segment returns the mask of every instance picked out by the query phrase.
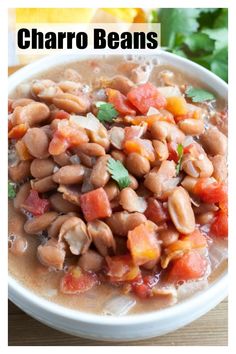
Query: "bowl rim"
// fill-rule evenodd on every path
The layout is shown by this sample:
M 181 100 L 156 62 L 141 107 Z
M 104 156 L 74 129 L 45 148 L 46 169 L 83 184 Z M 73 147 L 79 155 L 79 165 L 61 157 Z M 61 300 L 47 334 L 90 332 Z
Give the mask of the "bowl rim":
M 16 303 L 20 307 L 22 302 L 27 301 L 27 304 L 39 310 L 71 320 L 78 321 L 90 324 L 102 325 L 125 326 L 136 324 L 143 324 L 155 321 L 165 321 L 179 315 L 182 316 L 194 310 L 201 308 L 201 306 L 206 307 L 206 303 L 209 303 L 207 311 L 215 306 L 227 296 L 228 292 L 228 268 L 206 288 L 172 306 L 158 310 L 146 313 L 133 314 L 119 317 L 115 316 L 106 316 L 102 314 L 98 314 L 88 313 L 67 307 L 46 299 L 42 296 L 38 295 L 18 281 L 9 273 L 8 277 L 9 291 L 9 299 Z M 11 75 L 8 80 L 8 90 L 9 94 L 19 83 L 22 83 L 36 74 L 42 73 L 51 68 L 56 62 L 55 66 L 67 64 L 71 62 L 83 60 L 87 58 L 94 58 L 94 54 L 71 54 L 49 55 L 23 67 Z M 158 50 L 155 54 L 144 54 L 151 57 L 158 55 L 162 58 L 175 66 L 181 66 L 183 72 L 185 65 L 194 69 L 193 71 L 201 72 L 209 78 L 213 82 L 227 92 L 228 85 L 220 78 L 208 70 L 197 64 L 185 58 L 180 57 L 174 54 L 166 52 L 162 50 Z M 207 86 L 211 86 L 216 92 L 220 91 L 214 85 L 207 82 Z M 97 57 L 101 57 L 105 54 L 98 54 Z M 113 54 L 107 54 L 108 57 Z

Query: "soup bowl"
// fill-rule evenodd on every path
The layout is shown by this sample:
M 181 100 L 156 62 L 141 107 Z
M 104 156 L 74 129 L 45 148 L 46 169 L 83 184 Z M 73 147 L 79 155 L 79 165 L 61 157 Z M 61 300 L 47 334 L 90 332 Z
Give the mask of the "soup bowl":
M 225 270 L 206 288 L 198 292 L 177 304 L 167 308 L 152 312 L 115 317 L 88 313 L 64 307 L 46 299 L 38 295 L 9 275 L 9 299 L 26 313 L 43 323 L 53 328 L 76 336 L 107 341 L 120 341 L 139 340 L 165 334 L 178 329 L 190 323 L 206 313 L 213 308 L 227 296 L 227 270 Z M 226 83 L 206 69 L 190 61 L 172 54 L 162 51 L 158 51 L 155 56 L 156 60 L 174 67 L 188 76 L 192 78 L 196 78 L 199 83 L 207 86 L 220 96 L 227 99 L 227 87 Z M 66 65 L 72 62 L 94 58 L 94 56 L 90 55 L 75 54 L 71 55 L 50 56 L 37 61 L 21 69 L 9 77 L 9 93 L 11 93 L 18 85 L 43 72 L 60 65 Z

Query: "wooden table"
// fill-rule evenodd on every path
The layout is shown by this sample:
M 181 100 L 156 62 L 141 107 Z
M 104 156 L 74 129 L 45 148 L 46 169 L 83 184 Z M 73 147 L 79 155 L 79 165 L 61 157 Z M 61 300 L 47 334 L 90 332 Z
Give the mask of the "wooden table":
M 227 315 L 228 303 L 226 299 L 214 309 L 204 316 L 185 327 L 172 333 L 159 337 L 153 338 L 148 340 L 117 343 L 115 342 L 111 343 L 99 341 L 95 341 L 72 336 L 60 332 L 50 328 L 31 318 L 10 302 L 9 303 L 9 345 L 12 346 L 82 346 L 99 346 L 103 345 L 107 346 L 112 345 L 126 345 L 131 346 L 135 345 L 146 346 L 211 346 L 227 346 L 228 335 L 227 328 Z
M 77 346 L 124 345 L 138 345 L 147 346 L 151 345 L 162 346 L 168 345 L 173 346 L 185 346 L 197 345 L 201 346 L 205 345 L 226 346 L 228 339 L 227 313 L 228 308 L 228 304 L 227 300 L 223 300 L 217 307 L 201 318 L 189 325 L 173 333 L 147 340 L 123 343 L 110 343 L 85 339 L 72 336 L 59 332 L 44 325 L 30 317 L 23 312 L 10 302 L 9 303 L 9 346 L 38 345 L 46 346 L 44 345 L 66 346 L 70 345 Z M 18 70 L 21 66 L 9 68 L 9 75 Z

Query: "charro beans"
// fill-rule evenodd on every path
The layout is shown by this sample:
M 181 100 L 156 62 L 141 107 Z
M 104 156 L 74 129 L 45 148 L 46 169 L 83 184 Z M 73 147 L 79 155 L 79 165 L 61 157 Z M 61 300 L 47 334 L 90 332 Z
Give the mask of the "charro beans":
M 97 249 L 102 256 L 107 256 L 108 254 L 108 250 L 111 248 L 115 253 L 116 245 L 115 240 L 113 236 L 112 232 L 110 228 L 107 224 L 100 220 L 96 220 L 94 221 L 88 222 L 87 226 L 88 232 L 91 238 Z
M 127 236 L 128 231 L 134 229 L 134 228 L 147 220 L 145 216 L 141 213 L 136 212 L 134 213 L 129 213 L 125 211 L 121 211 L 123 212 L 119 212 L 113 213 L 110 217 L 105 220 L 107 224 L 108 224 L 112 231 L 115 235 L 123 236 Z
M 102 187 L 106 185 L 110 178 L 110 175 L 108 171 L 107 170 L 107 164 L 108 160 L 110 157 L 110 155 L 107 155 L 99 157 L 92 170 L 91 176 L 90 177 L 90 181 L 94 186 L 95 187 Z
M 53 172 L 56 165 L 52 159 L 48 158 L 49 159 L 34 159 L 31 164 L 30 169 L 31 175 L 36 178 L 43 178 L 51 175 Z
M 65 110 L 67 112 L 77 114 L 82 114 L 88 112 L 90 108 L 90 102 L 87 96 L 86 95 L 82 95 L 78 96 L 68 93 L 63 93 L 57 95 L 53 97 L 52 101 L 53 103 L 57 108 Z
M 215 216 L 215 213 L 210 211 L 209 212 L 203 213 L 196 216 L 196 223 L 201 224 L 199 225 L 204 225 L 208 224 L 212 222 Z
M 53 211 L 49 212 L 47 212 L 42 215 L 34 217 L 35 218 L 30 219 L 25 223 L 24 228 L 25 232 L 29 234 L 36 234 L 44 230 L 55 220 L 58 215 L 58 213 Z
M 57 185 L 53 180 L 52 176 L 48 176 L 40 179 L 32 180 L 31 181 L 31 188 L 35 190 L 40 193 L 43 193 L 51 191 L 57 188 Z
M 66 213 L 79 211 L 78 210 L 78 206 L 71 203 L 64 199 L 61 193 L 53 193 L 49 198 L 49 200 L 54 210 L 55 210 L 58 212 Z
M 97 272 L 101 269 L 103 265 L 104 259 L 101 255 L 93 250 L 88 250 L 86 253 L 80 256 L 78 264 L 83 270 L 88 271 Z
M 58 155 L 54 156 L 53 155 L 53 160 L 60 166 L 64 166 L 72 164 L 71 163 L 70 158 L 70 154 L 66 152 L 64 152 Z
M 176 175 L 176 171 L 175 162 L 166 160 L 162 162 L 160 167 L 159 168 L 155 167 L 145 176 L 144 186 L 157 195 L 160 196 L 164 190 L 164 183 Z
M 32 126 L 42 123 L 45 119 L 46 121 L 50 114 L 50 111 L 47 105 L 43 103 L 35 102 L 34 102 L 22 107 L 20 106 L 16 107 L 12 115 L 11 120 L 14 126 L 15 125 L 24 123 L 28 123 L 31 127 Z
M 125 211 L 126 210 L 130 212 L 139 212 L 143 213 L 146 209 L 147 207 L 147 203 L 143 197 L 139 197 L 133 189 L 129 187 L 122 189 L 122 190 L 119 195 L 120 203 Z
M 199 119 L 184 119 L 178 123 L 178 127 L 182 130 L 184 134 L 192 136 L 197 136 L 203 134 L 205 129 L 204 125 L 204 121 Z
M 160 244 L 164 247 L 168 247 L 171 244 L 177 241 L 179 237 L 179 233 L 175 228 L 170 226 L 171 227 L 167 227 L 169 228 L 165 230 L 161 230 L 159 233 L 159 239 L 163 242 Z
M 31 175 L 30 170 L 30 166 L 31 162 L 28 160 L 24 161 L 20 161 L 17 165 L 9 167 L 9 175 L 12 181 L 15 182 L 21 182 L 25 180 Z
M 176 187 L 168 199 L 168 210 L 172 221 L 179 232 L 184 234 L 188 234 L 194 231 L 195 225 L 195 219 L 193 210 L 191 204 L 190 198 L 188 192 L 182 187 Z
M 24 136 L 23 140 L 27 148 L 31 155 L 39 159 L 43 159 L 48 157 L 49 155 L 48 149 L 49 145 L 49 139 L 47 135 L 43 129 L 34 127 L 36 128 L 30 128 Z
M 148 173 L 150 170 L 150 164 L 147 158 L 144 157 L 137 153 L 131 153 L 127 156 L 125 164 L 127 168 L 130 173 L 137 177 L 141 177 Z
M 51 238 L 57 238 L 59 235 L 60 229 L 63 223 L 67 220 L 72 216 L 76 216 L 76 214 L 73 215 L 73 213 L 69 213 L 65 215 L 59 215 L 50 225 L 48 229 L 48 236 Z
M 210 159 L 213 165 L 213 173 L 212 175 L 217 181 L 222 182 L 226 180 L 227 178 L 227 162 L 225 156 L 221 155 L 216 155 Z
M 121 151 L 117 150 L 112 150 L 111 155 L 115 160 L 118 160 L 124 164 L 126 159 L 126 155 Z
M 183 142 L 185 138 L 185 134 L 175 125 L 167 122 L 161 121 L 157 121 L 152 124 L 150 131 L 151 129 L 152 138 L 155 139 L 162 141 L 172 142 L 181 143 Z
M 15 235 L 14 239 L 10 244 L 10 252 L 13 254 L 17 256 L 21 256 L 22 255 L 26 252 L 28 247 L 28 243 L 26 238 L 18 235 Z
M 19 98 L 21 99 L 17 99 L 12 102 L 12 109 L 14 110 L 15 108 L 21 106 L 19 107 L 23 107 L 35 101 L 31 100 L 33 99 L 25 98 Z
M 154 149 L 157 156 L 157 160 L 160 161 L 167 160 L 169 155 L 168 147 L 166 143 L 159 140 L 153 140 L 152 144 L 153 144 Z
M 206 130 L 204 134 L 201 135 L 200 140 L 206 152 L 211 155 L 226 155 L 227 151 L 227 137 L 220 131 L 215 127 L 210 127 L 210 128 Z
M 117 183 L 111 180 L 104 186 L 104 189 L 108 197 L 108 198 L 110 201 L 114 199 L 119 195 L 120 191 L 118 187 Z
M 84 174 L 84 167 L 81 165 L 70 165 L 68 166 L 64 166 L 59 169 L 56 173 L 54 173 L 52 178 L 54 182 L 61 184 L 73 184 L 82 183 Z
M 90 156 L 94 156 L 97 157 L 105 155 L 105 148 L 100 145 L 96 143 L 85 143 L 81 145 L 80 144 L 79 151 L 80 151 L 86 155 Z

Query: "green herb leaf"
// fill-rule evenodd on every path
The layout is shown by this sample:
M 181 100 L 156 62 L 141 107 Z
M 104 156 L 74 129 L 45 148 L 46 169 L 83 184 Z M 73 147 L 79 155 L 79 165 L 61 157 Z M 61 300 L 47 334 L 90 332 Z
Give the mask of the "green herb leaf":
M 192 102 L 203 102 L 216 99 L 215 98 L 215 96 L 211 93 L 205 90 L 197 88 L 195 88 L 191 86 L 189 86 L 185 92 L 186 96 L 189 98 L 191 98 Z
M 98 120 L 102 122 L 112 122 L 118 115 L 118 113 L 114 107 L 113 104 L 104 102 L 97 102 L 96 105 L 99 109 L 97 116 Z
M 183 155 L 183 153 L 184 149 L 182 144 L 178 144 L 177 149 L 179 159 L 178 160 L 176 167 L 176 174 L 177 176 L 180 172 L 181 166 Z
M 8 181 L 8 198 L 10 199 L 14 199 L 16 195 L 16 184 L 10 181 Z
M 107 166 L 112 178 L 118 183 L 120 190 L 129 186 L 131 182 L 128 171 L 127 170 L 120 161 L 116 160 L 112 158 L 109 158 Z
M 199 32 L 200 33 L 194 33 L 187 36 L 186 35 L 185 42 L 184 40 L 186 46 L 188 47 L 190 51 L 194 53 L 195 52 L 201 51 L 207 53 L 211 53 L 214 49 L 215 44 L 215 40 L 210 38 L 210 37 L 207 33 L 203 33 Z

